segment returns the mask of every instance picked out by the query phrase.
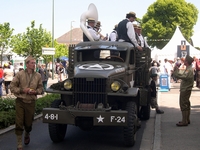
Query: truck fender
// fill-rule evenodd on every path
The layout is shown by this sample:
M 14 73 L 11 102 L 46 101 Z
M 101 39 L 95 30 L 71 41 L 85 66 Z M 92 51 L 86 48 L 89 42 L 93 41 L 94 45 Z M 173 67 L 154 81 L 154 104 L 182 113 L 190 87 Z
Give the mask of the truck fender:
M 131 89 L 130 87 L 127 91 L 127 94 L 130 95 L 134 96 L 135 98 L 138 94 L 139 90 L 139 88 L 133 87 Z

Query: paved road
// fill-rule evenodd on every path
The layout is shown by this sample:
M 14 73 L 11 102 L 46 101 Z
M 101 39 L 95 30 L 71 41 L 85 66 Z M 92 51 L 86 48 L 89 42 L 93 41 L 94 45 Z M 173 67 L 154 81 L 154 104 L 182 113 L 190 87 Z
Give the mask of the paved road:
M 150 119 L 147 121 L 142 121 L 141 127 L 137 133 L 137 137 L 136 142 L 134 147 L 128 147 L 124 147 L 123 142 L 123 132 L 122 128 L 118 127 L 97 127 L 90 131 L 81 131 L 78 127 L 72 126 L 68 126 L 66 136 L 63 142 L 55 144 L 51 141 L 49 136 L 48 129 L 48 124 L 43 124 L 41 118 L 34 121 L 33 126 L 33 130 L 31 133 L 31 141 L 30 145 L 24 147 L 27 150 L 60 150 L 66 148 L 72 150 L 114 150 L 112 149 L 119 150 L 131 150 L 134 148 L 134 150 L 151 150 L 153 146 L 154 125 L 155 119 L 155 112 L 156 111 L 152 110 Z M 16 148 L 16 140 L 14 130 L 10 131 L 0 135 L 0 150 L 12 150 Z M 48 86 L 49 86 L 53 83 L 57 83 L 57 79 L 53 80 L 49 79 Z M 8 129 L 15 128 L 13 127 L 8 128 Z
M 133 147 L 124 147 L 123 142 L 123 132 L 122 128 L 118 127 L 97 127 L 90 131 L 84 131 L 74 126 L 68 126 L 68 127 L 64 141 L 56 144 L 51 141 L 49 136 L 48 129 L 48 124 L 44 124 L 41 119 L 37 119 L 39 120 L 34 121 L 33 127 L 33 131 L 31 133 L 31 141 L 30 145 L 26 146 L 24 146 L 25 150 L 57 150 L 66 149 L 64 148 L 71 150 L 114 150 L 112 149 L 119 150 L 132 150 L 133 148 Z M 134 150 L 143 150 L 141 149 L 149 150 L 152 148 L 152 144 L 153 130 L 147 130 L 147 126 L 152 128 L 150 129 L 153 129 L 154 125 L 153 121 L 155 117 L 154 113 L 152 113 L 152 117 L 148 121 L 144 121 L 142 122 L 142 126 L 138 132 L 137 135 L 137 139 L 134 148 Z M 16 145 L 16 140 L 14 132 L 14 130 L 10 130 L 12 131 L 6 133 L 2 135 L 0 135 L 0 150 L 11 150 L 15 149 Z

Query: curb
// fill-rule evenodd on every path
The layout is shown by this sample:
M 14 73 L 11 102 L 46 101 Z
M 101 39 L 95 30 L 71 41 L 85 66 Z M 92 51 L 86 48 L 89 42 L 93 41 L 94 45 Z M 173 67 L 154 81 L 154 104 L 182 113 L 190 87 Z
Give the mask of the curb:
M 153 147 L 153 150 L 160 150 L 161 148 L 161 115 L 163 114 L 156 114 L 155 117 L 155 124 L 154 129 L 155 133 L 154 131 Z M 158 100 L 159 102 L 160 98 L 160 92 L 157 93 L 158 95 L 157 101 Z
M 4 134 L 10 131 L 15 129 L 15 125 L 16 124 L 12 125 L 4 129 L 1 129 L 0 131 L 0 135 Z M 42 116 L 42 114 L 40 114 L 34 117 L 34 121 L 41 118 Z

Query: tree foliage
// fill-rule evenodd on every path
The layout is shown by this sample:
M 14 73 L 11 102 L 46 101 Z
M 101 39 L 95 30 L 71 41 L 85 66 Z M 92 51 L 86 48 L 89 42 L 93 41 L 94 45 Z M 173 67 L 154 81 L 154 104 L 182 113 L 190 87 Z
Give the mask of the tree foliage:
M 51 61 L 52 61 L 52 55 L 42 55 L 42 47 L 52 47 L 52 45 L 54 45 L 55 49 L 55 56 L 53 57 L 57 58 L 61 56 L 68 56 L 68 51 L 66 45 L 57 43 L 56 39 L 55 41 L 54 39 L 54 44 L 52 44 L 51 38 L 51 34 L 41 27 L 43 26 L 41 24 L 38 29 L 36 28 L 35 27 L 35 21 L 32 21 L 31 23 L 31 27 L 28 27 L 26 32 L 15 35 L 12 38 L 12 43 L 13 51 L 19 55 L 25 57 L 31 55 L 37 58 L 38 58 L 41 56 L 43 57 L 45 62 L 47 63 Z
M 11 38 L 13 33 L 13 30 L 15 29 L 10 28 L 10 23 L 6 22 L 7 23 L 0 24 L 0 43 L 1 59 L 1 65 L 2 63 L 2 56 L 5 51 L 6 50 L 8 50 L 6 49 L 10 47 Z
M 12 47 L 14 52 L 21 56 L 26 57 L 30 55 L 34 56 L 35 58 L 39 58 L 42 54 L 42 47 L 45 47 L 46 45 L 50 45 L 51 41 L 51 34 L 44 29 L 43 30 L 41 23 L 38 29 L 36 28 L 35 27 L 35 21 L 32 21 L 31 23 L 31 27 L 27 27 L 27 31 L 26 32 L 15 35 L 12 38 Z
M 143 35 L 147 36 L 149 45 L 153 46 L 157 46 L 160 49 L 164 47 L 172 36 L 175 31 L 176 27 L 179 26 L 184 37 L 189 41 L 189 40 L 193 34 L 193 28 L 197 21 L 198 17 L 198 10 L 193 4 L 189 3 L 188 3 L 184 0 L 158 0 L 151 5 L 150 5 L 148 9 L 146 14 L 143 16 L 142 21 Z

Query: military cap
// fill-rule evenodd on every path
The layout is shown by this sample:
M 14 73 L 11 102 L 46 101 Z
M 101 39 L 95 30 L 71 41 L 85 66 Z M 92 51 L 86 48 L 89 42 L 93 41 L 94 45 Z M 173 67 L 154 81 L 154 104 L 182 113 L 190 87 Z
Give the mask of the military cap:
M 186 61 L 190 64 L 195 60 L 190 56 L 188 54 L 185 58 Z
M 31 60 L 35 60 L 35 58 L 31 56 L 28 56 L 25 61 L 27 63 Z
M 150 76 L 151 78 L 156 77 L 157 77 L 157 74 L 151 74 Z

